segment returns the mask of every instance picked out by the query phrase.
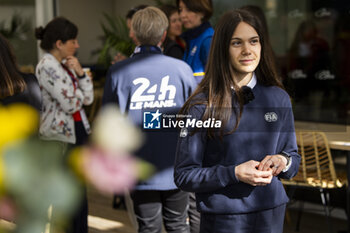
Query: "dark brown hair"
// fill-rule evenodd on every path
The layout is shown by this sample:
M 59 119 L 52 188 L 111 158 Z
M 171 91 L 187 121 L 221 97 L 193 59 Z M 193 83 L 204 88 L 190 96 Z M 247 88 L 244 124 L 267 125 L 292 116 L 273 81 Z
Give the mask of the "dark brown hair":
M 198 13 L 203 13 L 204 16 L 203 21 L 204 22 L 209 20 L 213 13 L 213 7 L 212 0 L 181 0 L 190 11 Z M 176 4 L 179 9 L 179 4 L 180 0 L 176 0 Z
M 268 28 L 267 21 L 265 15 L 263 11 L 259 6 L 253 5 L 246 5 L 242 7 L 239 9 L 245 10 L 256 16 L 260 22 L 264 30 L 266 30 L 266 35 L 268 39 L 269 36 L 268 32 Z
M 281 81 L 277 73 L 275 64 L 271 58 L 271 45 L 265 40 L 266 36 L 266 31 L 262 29 L 260 22 L 257 18 L 247 11 L 237 9 L 226 13 L 221 17 L 215 28 L 215 32 L 213 38 L 206 68 L 205 76 L 199 84 L 196 90 L 186 102 L 181 110 L 181 113 L 187 113 L 193 105 L 204 104 L 206 108 L 203 119 L 213 118 L 222 120 L 222 126 L 220 133 L 221 138 L 225 133 L 232 133 L 237 127 L 241 117 L 243 108 L 243 95 L 233 78 L 234 74 L 229 51 L 230 44 L 233 33 L 240 22 L 245 22 L 255 29 L 259 36 L 261 47 L 261 58 L 259 64 L 254 72 L 255 72 L 259 83 L 268 86 L 277 86 L 283 88 Z M 236 117 L 236 122 L 235 127 L 231 130 L 227 131 L 225 127 L 230 119 L 232 113 L 232 109 L 235 113 Z M 232 99 L 232 86 L 236 91 L 237 97 L 233 103 Z M 214 129 L 209 129 L 208 134 L 209 138 L 215 136 Z M 207 99 L 198 99 L 200 93 L 204 93 Z
M 0 99 L 20 93 L 24 91 L 26 87 L 25 81 L 23 80 L 16 62 L 16 59 L 14 54 L 12 48 L 6 38 L 0 34 Z
M 178 8 L 172 5 L 164 4 L 166 5 L 163 5 L 159 8 L 165 13 L 166 17 L 167 15 L 168 21 L 170 17 L 173 13 L 178 12 Z
M 128 11 L 126 15 L 126 19 L 132 19 L 133 15 L 138 11 L 147 7 L 148 7 L 148 5 L 142 4 L 140 5 L 139 5 L 135 7 L 134 7 Z
M 56 41 L 60 40 L 64 43 L 68 40 L 76 38 L 78 33 L 78 29 L 76 25 L 71 22 L 67 19 L 63 17 L 57 17 L 49 22 L 46 26 L 45 28 L 41 27 L 36 28 L 35 31 L 35 35 L 38 40 L 41 40 L 40 47 L 44 50 L 48 52 L 54 48 L 54 43 L 55 45 Z

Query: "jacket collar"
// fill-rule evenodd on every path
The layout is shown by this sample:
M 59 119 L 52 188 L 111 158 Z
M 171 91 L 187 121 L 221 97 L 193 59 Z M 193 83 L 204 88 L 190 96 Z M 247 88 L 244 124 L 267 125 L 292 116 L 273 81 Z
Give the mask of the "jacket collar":
M 206 30 L 211 27 L 210 23 L 207 21 L 205 22 L 204 22 L 199 26 L 195 28 L 191 29 L 188 30 L 184 32 L 181 36 L 185 41 L 188 41 L 198 37 L 200 35 Z
M 137 46 L 134 51 L 132 55 L 130 56 L 132 57 L 139 54 L 160 54 L 162 53 L 161 48 L 157 47 L 159 46 L 147 45 L 140 45 L 142 46 Z

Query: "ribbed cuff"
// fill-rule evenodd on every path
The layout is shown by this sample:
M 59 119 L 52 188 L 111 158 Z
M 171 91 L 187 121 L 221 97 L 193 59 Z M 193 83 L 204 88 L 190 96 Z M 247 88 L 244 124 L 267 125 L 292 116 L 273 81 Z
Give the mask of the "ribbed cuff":
M 78 79 L 82 79 L 86 77 L 85 71 L 84 74 L 81 76 L 78 75 L 78 77 L 77 75 Z

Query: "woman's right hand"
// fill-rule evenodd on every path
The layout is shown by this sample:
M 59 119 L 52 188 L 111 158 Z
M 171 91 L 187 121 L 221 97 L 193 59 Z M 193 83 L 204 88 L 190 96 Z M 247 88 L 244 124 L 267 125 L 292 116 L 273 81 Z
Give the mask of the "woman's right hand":
M 84 70 L 83 70 L 81 65 L 78 59 L 74 56 L 68 56 L 66 57 L 66 61 L 65 65 L 70 69 L 73 69 L 76 73 L 79 76 L 83 76 L 84 74 Z
M 273 176 L 272 169 L 270 169 L 266 171 L 262 171 L 258 170 L 258 165 L 259 167 L 260 162 L 252 160 L 245 162 L 235 167 L 235 174 L 238 180 L 245 183 L 249 184 L 253 186 L 264 186 L 271 183 L 272 178 Z

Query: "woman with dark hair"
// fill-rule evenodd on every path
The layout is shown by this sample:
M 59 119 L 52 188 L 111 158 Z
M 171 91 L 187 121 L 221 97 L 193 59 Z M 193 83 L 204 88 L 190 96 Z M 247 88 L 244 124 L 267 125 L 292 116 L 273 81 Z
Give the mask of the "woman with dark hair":
M 7 39 L 0 34 L 0 103 L 6 105 L 13 103 L 19 102 L 28 104 L 35 108 L 39 111 L 41 110 L 41 94 L 39 86 L 36 77 L 32 74 L 21 73 L 17 65 L 15 56 L 11 47 Z
M 258 18 L 259 21 L 263 28 L 263 30 L 266 30 L 266 36 L 268 40 L 269 38 L 268 26 L 267 21 L 264 12 L 261 7 L 260 7 L 256 5 L 246 5 L 244 6 L 243 6 L 239 9 L 245 10 L 249 12 Z
M 140 5 L 138 5 L 132 8 L 128 11 L 126 15 L 126 20 L 127 26 L 130 30 L 131 26 L 131 21 L 133 16 L 136 12 L 145 8 L 149 6 L 148 5 L 142 4 Z
M 213 8 L 211 0 L 176 0 L 176 4 L 179 10 L 180 17 L 184 27 L 188 30 L 182 34 L 182 38 L 185 40 L 186 44 L 185 54 L 184 55 L 183 60 L 190 65 L 194 73 L 195 78 L 198 84 L 202 80 L 204 73 L 210 48 L 212 37 L 214 33 L 214 29 L 213 29 L 208 21 L 213 13 Z
M 82 105 L 90 105 L 93 100 L 93 86 L 91 77 L 84 72 L 78 60 L 74 55 L 79 46 L 77 38 L 78 28 L 70 21 L 62 17 L 58 17 L 49 22 L 44 29 L 43 27 L 36 28 L 36 38 L 41 40 L 40 47 L 46 52 L 36 67 L 36 74 L 42 91 L 43 101 L 43 109 L 41 117 L 40 128 L 39 132 L 42 139 L 60 141 L 71 146 L 83 144 L 87 140 L 90 129 L 89 124 Z M 82 233 L 87 233 L 87 201 L 85 196 L 82 207 L 74 217 L 71 225 L 67 232 Z
M 201 232 L 228 232 L 233 233 L 258 232 L 282 233 L 285 209 L 288 198 L 279 178 L 290 178 L 296 175 L 299 166 L 300 158 L 297 152 L 293 115 L 289 96 L 283 89 L 281 81 L 276 72 L 275 64 L 270 60 L 270 46 L 265 39 L 265 33 L 256 17 L 244 10 L 234 10 L 223 15 L 216 26 L 205 76 L 195 91 L 182 108 L 181 114 L 194 117 L 189 122 L 208 121 L 214 121 L 213 128 L 183 128 L 180 134 L 175 165 L 175 183 L 183 190 L 196 193 L 197 207 L 201 213 Z
M 40 134 L 44 139 L 61 141 L 73 144 L 81 144 L 86 138 L 90 130 L 84 111 L 83 106 L 91 104 L 93 100 L 93 87 L 91 78 L 83 70 L 78 60 L 74 55 L 79 46 L 77 39 L 78 28 L 72 23 L 63 17 L 52 19 L 45 28 L 41 27 L 36 29 L 36 35 L 37 39 L 41 40 L 40 47 L 47 52 L 36 66 L 36 73 L 42 90 L 43 100 L 43 110 L 40 129 Z
M 182 31 L 182 25 L 178 11 L 178 8 L 174 6 L 170 5 L 164 5 L 159 8 L 165 13 L 167 17 L 169 22 L 169 26 L 167 31 L 167 35 L 165 40 L 163 43 L 163 52 L 165 55 L 180 59 L 182 59 L 184 54 L 184 45 L 179 36 L 181 35 Z

